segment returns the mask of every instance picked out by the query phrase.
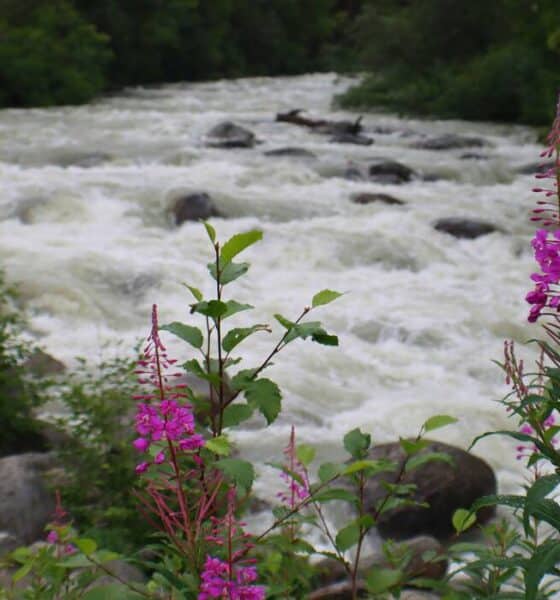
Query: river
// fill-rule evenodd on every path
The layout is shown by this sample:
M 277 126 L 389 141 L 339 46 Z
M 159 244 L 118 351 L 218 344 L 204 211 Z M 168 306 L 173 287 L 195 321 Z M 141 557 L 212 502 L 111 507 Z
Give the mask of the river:
M 371 433 L 376 443 L 415 433 L 428 416 L 444 413 L 456 416 L 460 422 L 435 433 L 433 437 L 467 447 L 474 435 L 511 424 L 497 401 L 508 391 L 495 361 L 501 359 L 504 338 L 521 343 L 537 334 L 538 326 L 527 324 L 525 296 L 533 263 L 529 242 L 533 230 L 527 215 L 534 202 L 531 175 L 519 175 L 516 169 L 539 159 L 533 130 L 516 126 L 400 118 L 387 113 L 364 113 L 364 132 L 376 141 L 370 146 L 338 144 L 303 127 L 275 122 L 275 112 L 304 108 L 314 117 L 355 120 L 356 115 L 331 109 L 332 96 L 344 90 L 352 80 L 327 73 L 290 78 L 258 78 L 129 90 L 81 107 L 0 111 L 0 259 L 8 280 L 19 288 L 29 321 L 29 334 L 54 356 L 72 366 L 78 354 L 96 359 L 131 349 L 138 338 L 148 332 L 150 305 L 158 303 L 162 322 L 177 320 L 193 323 L 188 307 L 191 300 L 183 281 L 211 292 L 205 268 L 211 253 L 204 228 L 198 222 L 172 226 L 166 210 L 173 198 L 188 192 L 207 191 L 226 218 L 211 219 L 221 240 L 252 227 L 264 230 L 264 241 L 244 253 L 252 267 L 245 279 L 228 287 L 236 299 L 254 304 L 256 310 L 233 317 L 232 324 L 270 322 L 274 333 L 256 335 L 244 345 L 244 367 L 256 366 L 281 333 L 272 313 L 295 317 L 317 291 L 327 287 L 346 293 L 337 302 L 316 311 L 326 328 L 340 337 L 339 349 L 298 341 L 290 345 L 268 372 L 283 388 L 284 414 L 265 434 L 253 425 L 235 435 L 244 452 L 261 463 L 276 459 L 295 422 L 299 440 L 315 444 L 323 457 L 342 456 L 339 443 L 344 432 L 357 426 Z M 520 486 L 522 470 L 510 441 L 495 437 L 474 448 L 496 469 L 502 492 Z M 378 157 L 398 160 L 421 175 L 403 186 L 344 177 L 348 165 L 364 169 Z M 226 118 L 252 130 L 262 142 L 252 149 L 216 149 L 204 145 L 205 132 Z M 505 231 L 472 239 L 459 239 L 433 229 L 435 219 L 458 216 L 488 220 Z M 483 137 L 488 146 L 476 150 L 485 158 L 461 158 L 469 149 L 437 151 L 413 148 L 416 141 L 444 133 Z M 403 200 L 405 205 L 355 204 L 349 198 L 358 192 L 383 192 Z M 264 151 L 291 145 L 311 151 L 316 158 L 270 157 Z M 191 358 L 188 349 L 166 338 L 180 359 Z

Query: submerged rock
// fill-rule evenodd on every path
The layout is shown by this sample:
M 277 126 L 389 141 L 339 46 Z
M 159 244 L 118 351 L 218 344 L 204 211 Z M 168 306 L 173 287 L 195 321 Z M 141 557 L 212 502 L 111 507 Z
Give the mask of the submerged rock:
M 206 135 L 208 139 L 207 145 L 218 148 L 252 148 L 256 143 L 256 138 L 254 133 L 249 130 L 238 125 L 230 121 L 225 121 L 212 128 Z
M 431 460 L 412 470 L 405 472 L 399 483 L 415 486 L 411 497 L 415 502 L 428 504 L 427 506 L 407 505 L 399 506 L 380 515 L 377 524 L 378 531 L 384 537 L 401 540 L 420 535 L 432 536 L 438 539 L 447 539 L 453 534 L 452 515 L 458 508 L 469 508 L 476 499 L 496 492 L 496 479 L 492 468 L 483 460 L 457 447 L 430 440 L 428 445 L 417 456 L 429 453 L 442 453 L 448 456 L 452 463 L 442 460 Z M 373 447 L 369 453 L 369 458 L 374 460 L 387 459 L 395 465 L 395 469 L 371 477 L 366 484 L 366 506 L 368 511 L 374 513 L 378 504 L 387 496 L 387 490 L 383 483 L 396 483 L 398 474 L 407 456 L 398 441 Z M 477 512 L 478 522 L 482 523 L 488 520 L 495 512 L 494 507 L 486 507 Z
M 312 152 L 303 148 L 297 147 L 283 147 L 263 152 L 265 156 L 280 157 L 287 157 L 310 158 L 316 158 L 316 155 Z
M 443 150 L 458 149 L 470 147 L 480 147 L 487 146 L 488 142 L 482 138 L 478 137 L 463 136 L 455 134 L 444 134 L 442 135 L 421 140 L 413 144 L 414 148 L 440 151 Z
M 402 184 L 410 181 L 416 174 L 412 169 L 396 161 L 390 160 L 380 160 L 369 166 L 368 172 L 370 179 L 379 183 L 394 184 Z
M 351 201 L 354 203 L 363 205 L 373 203 L 381 203 L 389 205 L 403 205 L 406 203 L 399 199 L 387 194 L 382 193 L 378 193 L 362 192 L 363 193 L 358 193 L 351 196 Z
M 66 366 L 60 361 L 53 357 L 49 354 L 40 349 L 35 349 L 24 363 L 23 366 L 31 375 L 38 377 L 45 377 L 59 374 L 66 371 Z
M 221 216 L 219 212 L 215 207 L 209 195 L 203 191 L 182 196 L 173 201 L 168 211 L 171 215 L 176 226 L 180 225 L 186 221 L 192 221 L 205 220 L 211 217 L 216 217 Z
M 503 232 L 500 228 L 493 224 L 488 222 L 477 220 L 456 217 L 440 219 L 434 223 L 434 228 L 438 231 L 447 233 L 455 237 L 460 238 L 472 239 L 495 232 Z
M 343 133 L 339 133 L 334 135 L 330 140 L 331 143 L 351 144 L 358 145 L 368 146 L 373 144 L 374 140 L 372 138 L 359 134 L 345 132 Z

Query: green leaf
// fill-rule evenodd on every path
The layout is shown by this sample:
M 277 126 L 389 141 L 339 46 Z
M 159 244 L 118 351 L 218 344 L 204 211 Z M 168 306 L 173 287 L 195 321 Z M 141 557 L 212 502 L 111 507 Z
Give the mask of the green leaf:
M 338 501 L 344 501 L 354 503 L 358 502 L 355 494 L 348 490 L 343 488 L 330 488 L 325 490 L 320 491 L 312 496 L 314 502 L 326 502 L 335 500 Z
M 345 465 L 327 462 L 321 465 L 318 470 L 318 476 L 321 483 L 325 483 L 332 480 L 341 475 L 345 467 Z
M 243 304 L 238 302 L 234 300 L 229 300 L 231 301 L 226 302 L 226 310 L 222 317 L 224 319 L 229 317 L 236 313 L 254 308 L 251 304 Z
M 530 517 L 536 512 L 541 512 L 543 507 L 542 502 L 546 496 L 555 490 L 560 483 L 560 475 L 554 474 L 539 477 L 526 492 L 526 502 L 524 510 L 523 519 L 524 529 L 527 535 L 529 535 L 530 525 Z M 553 524 L 557 530 L 560 530 L 560 523 Z
M 357 429 L 352 430 L 345 435 L 343 441 L 344 447 L 353 458 L 362 458 L 371 445 L 371 435 L 362 433 L 358 427 Z
M 265 418 L 269 425 L 276 419 L 281 409 L 281 394 L 277 384 L 266 378 L 262 378 L 248 384 L 245 388 L 245 395 L 249 405 L 257 408 Z
M 435 415 L 426 420 L 423 425 L 422 428 L 426 433 L 446 426 L 457 422 L 456 418 L 446 415 Z
M 538 592 L 539 584 L 545 574 L 553 572 L 558 562 L 560 562 L 560 545 L 556 539 L 550 539 L 541 543 L 535 550 L 533 554 L 526 564 L 526 569 L 524 577 L 525 583 L 525 596 L 526 600 L 536 600 L 538 596 Z
M 223 339 L 222 344 L 224 351 L 229 352 L 245 339 L 257 331 L 271 331 L 266 324 L 258 324 L 251 327 L 243 328 L 236 328 L 229 331 Z
M 144 596 L 131 590 L 129 587 L 119 583 L 113 583 L 94 587 L 81 596 L 82 600 L 139 600 L 145 597 Z
M 253 230 L 248 232 L 237 234 L 228 240 L 223 246 L 220 253 L 220 263 L 223 268 L 238 254 L 251 245 L 262 239 L 263 236 L 262 231 L 257 230 Z
M 208 223 L 209 222 L 205 222 L 203 223 L 212 244 L 215 244 L 216 238 L 216 232 L 213 226 Z
M 416 439 L 412 440 L 403 438 L 399 438 L 399 442 L 404 451 L 407 456 L 411 456 L 418 453 L 429 445 L 430 441 L 423 439 Z
M 107 550 L 102 549 L 95 553 L 95 557 L 96 561 L 102 564 L 108 562 L 122 558 L 121 555 L 113 551 Z
M 183 364 L 183 368 L 188 372 L 192 373 L 197 377 L 204 380 L 208 381 L 215 385 L 219 385 L 220 378 L 217 373 L 207 373 L 196 359 L 191 359 Z
M 415 469 L 420 467 L 429 462 L 436 461 L 442 461 L 452 465 L 456 464 L 452 457 L 448 454 L 444 452 L 428 452 L 426 453 L 413 455 L 406 461 L 405 468 L 405 472 L 409 472 Z
M 223 302 L 218 300 L 211 300 L 209 301 L 202 301 L 192 305 L 191 308 L 192 312 L 200 313 L 211 318 L 215 320 L 225 315 L 228 309 L 227 305 Z
M 31 570 L 33 566 L 33 562 L 34 561 L 30 560 L 26 563 L 15 572 L 12 576 L 12 580 L 15 584 L 16 583 L 25 577 Z
M 513 508 L 523 508 L 525 504 L 525 499 L 523 496 L 511 495 L 487 495 L 476 500 L 471 507 L 471 511 L 475 512 L 484 507 L 489 506 L 501 505 Z
M 97 543 L 93 539 L 87 538 L 78 538 L 73 540 L 74 545 L 86 556 L 92 554 L 96 551 L 97 547 Z
M 365 515 L 353 521 L 338 531 L 335 540 L 336 545 L 339 551 L 344 552 L 358 543 L 360 535 L 360 533 L 364 533 L 374 525 L 375 521 L 371 515 Z
M 354 461 L 344 468 L 342 475 L 349 475 L 363 471 L 368 471 L 365 475 L 371 476 L 377 473 L 394 471 L 396 467 L 395 463 L 384 459 L 378 460 L 370 460 L 365 459 Z
M 387 591 L 396 586 L 401 582 L 403 575 L 401 571 L 395 569 L 383 568 L 373 568 L 367 577 L 366 584 L 368 591 L 374 594 L 380 594 Z
M 296 451 L 296 456 L 299 461 L 306 467 L 312 462 L 316 454 L 316 450 L 313 446 L 306 444 L 302 444 L 297 446 Z
M 332 335 L 325 333 L 317 333 L 311 336 L 313 341 L 322 345 L 331 346 L 339 346 L 339 341 L 337 335 Z
M 222 270 L 220 274 L 220 284 L 225 285 L 235 280 L 243 275 L 248 271 L 250 264 L 248 263 L 236 263 L 230 262 Z M 217 281 L 217 272 L 215 263 L 209 263 L 207 266 L 210 273 L 213 279 Z
M 255 477 L 255 472 L 253 466 L 250 462 L 244 460 L 232 458 L 227 458 L 221 460 L 215 464 L 216 468 L 222 470 L 226 475 L 232 479 L 235 484 L 240 486 L 248 492 L 251 488 Z
M 64 568 L 70 569 L 81 568 L 88 568 L 93 566 L 92 561 L 88 559 L 85 555 L 81 554 L 75 554 L 62 559 L 57 562 L 57 566 Z
M 203 336 L 201 331 L 196 327 L 191 326 L 178 322 L 173 322 L 159 327 L 160 330 L 167 331 L 185 341 L 197 349 L 202 347 L 203 343 Z
M 452 523 L 454 528 L 457 533 L 461 533 L 467 530 L 471 527 L 476 523 L 476 514 L 466 509 L 461 508 L 456 510 L 453 514 L 452 519 Z
M 225 408 L 223 415 L 223 419 L 222 423 L 223 427 L 232 427 L 238 425 L 251 417 L 254 409 L 246 404 L 231 404 Z
M 183 284 L 191 293 L 195 299 L 199 302 L 203 300 L 203 295 L 199 289 L 193 286 L 187 285 L 188 284 Z
M 312 307 L 314 308 L 319 306 L 328 304 L 335 300 L 344 294 L 327 289 L 325 289 L 315 294 L 312 300 Z
M 281 315 L 277 313 L 278 314 L 274 314 L 274 318 L 284 327 L 289 330 L 290 329 L 294 326 L 294 322 L 291 321 L 287 319 Z
M 228 456 L 231 452 L 231 444 L 226 436 L 221 435 L 211 439 L 206 440 L 205 447 L 212 452 L 220 456 Z

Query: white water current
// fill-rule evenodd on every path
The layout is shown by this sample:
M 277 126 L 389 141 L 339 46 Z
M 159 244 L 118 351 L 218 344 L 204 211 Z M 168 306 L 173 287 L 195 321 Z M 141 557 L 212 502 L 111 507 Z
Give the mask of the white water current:
M 453 121 L 412 120 L 383 113 L 364 113 L 364 133 L 376 139 L 370 147 L 335 143 L 302 127 L 274 121 L 275 113 L 301 107 L 317 118 L 355 119 L 357 115 L 331 109 L 332 96 L 344 90 L 351 81 L 328 73 L 291 78 L 262 78 L 133 89 L 82 107 L 0 111 L 0 264 L 9 282 L 18 285 L 29 319 L 30 334 L 51 354 L 72 366 L 76 356 L 107 356 L 106 342 L 121 342 L 120 353 L 149 331 L 150 305 L 158 303 L 161 323 L 177 320 L 196 324 L 188 309 L 191 298 L 182 281 L 212 292 L 205 266 L 212 256 L 206 233 L 199 222 L 172 226 L 166 213 L 170 201 L 186 192 L 206 191 L 226 218 L 211 219 L 221 240 L 252 227 L 264 230 L 264 240 L 241 255 L 253 265 L 246 277 L 226 288 L 228 294 L 257 308 L 231 318 L 232 326 L 269 321 L 275 333 L 256 335 L 242 345 L 243 369 L 259 364 L 281 334 L 273 312 L 294 318 L 318 290 L 329 288 L 345 292 L 344 297 L 312 314 L 341 339 L 339 349 L 297 340 L 278 357 L 267 375 L 279 383 L 284 395 L 282 417 L 265 433 L 253 424 L 236 436 L 245 454 L 259 462 L 277 460 L 288 439 L 290 424 L 296 423 L 298 439 L 316 445 L 323 458 L 342 457 L 341 437 L 358 425 L 380 443 L 416 433 L 427 416 L 444 413 L 458 417 L 459 423 L 435 433 L 433 437 L 465 447 L 480 432 L 513 425 L 496 401 L 507 393 L 501 371 L 491 360 L 501 360 L 504 338 L 521 343 L 538 334 L 539 326 L 527 324 L 525 298 L 534 261 L 528 244 L 533 230 L 527 215 L 534 204 L 532 176 L 516 174 L 516 168 L 539 160 L 534 131 L 521 127 Z M 474 448 L 496 469 L 501 491 L 508 492 L 520 485 L 524 467 L 515 461 L 514 443 L 493 437 Z M 380 156 L 400 161 L 423 176 L 400 186 L 344 178 L 349 162 L 363 168 Z M 251 149 L 217 149 L 204 146 L 204 133 L 226 118 L 252 130 L 262 143 Z M 460 159 L 469 149 L 438 151 L 413 149 L 415 141 L 445 133 L 483 137 L 489 145 L 476 150 L 486 159 Z M 434 220 L 445 217 L 465 217 L 489 220 L 505 232 L 461 240 L 433 229 Z M 351 203 L 350 196 L 358 192 L 384 192 L 405 201 L 403 206 Z M 293 145 L 313 152 L 317 158 L 264 156 L 266 150 Z M 191 358 L 188 348 L 166 338 L 179 359 Z

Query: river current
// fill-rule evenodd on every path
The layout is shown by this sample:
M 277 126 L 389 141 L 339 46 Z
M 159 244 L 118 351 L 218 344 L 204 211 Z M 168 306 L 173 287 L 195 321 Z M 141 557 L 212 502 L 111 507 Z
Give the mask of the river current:
M 317 118 L 355 119 L 357 115 L 331 109 L 332 98 L 352 82 L 330 73 L 289 78 L 259 78 L 130 90 L 81 107 L 0 111 L 0 260 L 8 281 L 18 286 L 29 321 L 29 334 L 50 353 L 72 367 L 78 354 L 96 359 L 129 350 L 149 329 L 150 306 L 158 303 L 162 322 L 182 320 L 193 324 L 185 282 L 212 293 L 205 267 L 211 256 L 207 235 L 199 222 L 173 226 L 166 211 L 174 198 L 189 192 L 206 191 L 225 218 L 211 219 L 221 239 L 255 227 L 264 230 L 264 240 L 243 254 L 252 265 L 248 276 L 227 288 L 232 297 L 257 307 L 230 320 L 234 326 L 257 322 L 271 322 L 273 334 L 257 334 L 242 346 L 245 368 L 258 364 L 282 333 L 271 315 L 278 312 L 293 318 L 323 288 L 339 289 L 345 296 L 315 314 L 341 341 L 338 349 L 296 340 L 278 357 L 268 374 L 282 387 L 284 412 L 265 435 L 255 422 L 235 435 L 244 453 L 261 463 L 277 459 L 294 422 L 299 440 L 316 445 L 323 458 L 342 457 L 341 437 L 358 425 L 380 443 L 416 433 L 427 416 L 444 413 L 458 417 L 459 423 L 434 433 L 435 438 L 466 447 L 477 433 L 512 425 L 497 400 L 508 393 L 500 370 L 492 361 L 501 359 L 504 338 L 521 344 L 538 333 L 538 326 L 527 324 L 525 298 L 533 265 L 528 214 L 534 203 L 532 176 L 519 174 L 518 168 L 539 160 L 534 131 L 521 127 L 453 121 L 413 120 L 386 113 L 363 113 L 364 133 L 376 141 L 370 146 L 331 143 L 328 137 L 291 124 L 275 122 L 275 113 L 301 107 Z M 482 441 L 474 450 L 495 468 L 502 492 L 519 486 L 524 469 L 515 459 L 514 443 L 500 437 Z M 421 175 L 403 186 L 344 177 L 349 166 L 363 168 L 379 157 L 398 160 Z M 262 143 L 251 149 L 216 149 L 203 144 L 206 132 L 225 119 L 251 129 Z M 459 239 L 433 229 L 434 221 L 448 216 L 489 220 L 503 231 L 473 239 Z M 414 149 L 415 142 L 444 133 L 482 137 L 487 143 L 478 157 L 461 158 L 469 149 L 441 151 Z M 352 194 L 377 191 L 397 197 L 404 205 L 353 204 Z M 316 158 L 265 156 L 264 151 L 292 145 L 312 152 Z M 187 348 L 166 337 L 173 352 L 182 360 L 192 357 Z

